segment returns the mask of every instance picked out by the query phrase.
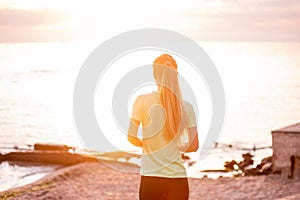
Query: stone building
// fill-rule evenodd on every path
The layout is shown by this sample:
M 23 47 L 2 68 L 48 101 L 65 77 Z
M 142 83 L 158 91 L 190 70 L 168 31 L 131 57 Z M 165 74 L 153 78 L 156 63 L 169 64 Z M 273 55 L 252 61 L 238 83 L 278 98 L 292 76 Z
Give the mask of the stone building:
M 277 130 L 272 131 L 272 137 L 273 159 L 273 166 L 274 172 L 280 172 L 284 176 L 291 178 L 300 177 L 300 122 Z

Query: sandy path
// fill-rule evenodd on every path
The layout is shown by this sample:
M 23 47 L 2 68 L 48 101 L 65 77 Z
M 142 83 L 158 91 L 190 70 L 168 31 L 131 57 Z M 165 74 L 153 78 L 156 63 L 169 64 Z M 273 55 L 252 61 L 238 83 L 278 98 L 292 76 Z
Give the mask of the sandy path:
M 99 163 L 82 163 L 77 165 L 69 167 L 59 170 L 52 174 L 32 184 L 0 193 L 0 199 L 50 199 L 85 199 L 122 200 L 133 200 L 138 199 L 139 175 L 135 173 L 122 172 L 118 170 L 114 170 L 107 166 Z M 190 190 L 190 200 L 207 199 L 255 199 L 274 199 L 281 200 L 300 199 L 300 179 L 296 180 L 292 180 L 286 179 L 277 175 L 270 175 L 268 176 L 245 177 L 233 178 L 220 178 L 215 180 L 206 178 L 189 180 Z M 122 165 L 123 169 L 134 171 L 138 171 L 138 168 Z M 122 164 L 114 163 L 114 166 Z

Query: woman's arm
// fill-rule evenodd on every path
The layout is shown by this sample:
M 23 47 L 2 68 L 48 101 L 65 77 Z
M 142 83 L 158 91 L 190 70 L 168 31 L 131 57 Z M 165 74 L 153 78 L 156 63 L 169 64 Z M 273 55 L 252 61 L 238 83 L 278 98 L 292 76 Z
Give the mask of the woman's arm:
M 128 136 L 127 138 L 130 143 L 138 147 L 142 147 L 143 146 L 142 141 L 142 140 L 137 137 L 138 130 L 140 122 L 137 120 L 132 119 L 131 118 L 128 132 Z
M 199 146 L 198 135 L 197 127 L 190 127 L 192 128 L 188 128 L 188 140 L 189 142 L 185 144 L 183 145 L 185 146 L 180 147 L 180 149 L 182 152 L 186 152 L 186 153 L 190 152 L 194 152 L 198 150 Z

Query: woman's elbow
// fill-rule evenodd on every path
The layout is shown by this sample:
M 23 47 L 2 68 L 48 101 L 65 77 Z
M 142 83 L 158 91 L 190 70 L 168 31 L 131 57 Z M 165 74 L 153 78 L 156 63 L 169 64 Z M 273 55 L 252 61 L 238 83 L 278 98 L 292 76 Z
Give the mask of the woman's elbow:
M 134 138 L 132 136 L 128 136 L 127 139 L 132 145 L 134 142 Z
M 188 148 L 188 152 L 195 152 L 199 149 L 199 145 L 197 144 L 193 144 L 195 145 L 192 145 Z
M 193 148 L 193 152 L 196 152 L 199 148 L 199 144 L 196 144 Z
M 189 128 L 189 138 L 190 144 L 188 150 L 190 152 L 195 152 L 197 151 L 199 147 L 198 134 L 197 127 L 191 127 L 193 128 Z
M 129 142 L 133 145 L 138 147 L 142 147 L 142 143 L 141 140 L 136 137 L 130 136 L 127 137 L 127 138 Z

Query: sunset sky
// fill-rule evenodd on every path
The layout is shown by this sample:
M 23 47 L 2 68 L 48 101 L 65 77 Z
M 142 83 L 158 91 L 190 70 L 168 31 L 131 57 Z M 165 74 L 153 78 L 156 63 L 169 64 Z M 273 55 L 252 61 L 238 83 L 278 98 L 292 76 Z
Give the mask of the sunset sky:
M 214 41 L 300 41 L 300 1 L 296 0 L 192 0 L 183 1 L 181 0 L 163 1 L 159 0 L 145 1 L 138 0 L 116 1 L 118 0 L 105 1 L 63 0 L 58 1 L 52 0 L 0 0 L 0 42 L 39 42 L 81 40 L 79 41 L 92 40 L 102 40 L 119 33 L 137 28 L 144 28 L 148 27 L 165 28 L 177 31 L 187 35 L 195 40 Z

